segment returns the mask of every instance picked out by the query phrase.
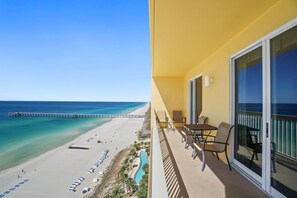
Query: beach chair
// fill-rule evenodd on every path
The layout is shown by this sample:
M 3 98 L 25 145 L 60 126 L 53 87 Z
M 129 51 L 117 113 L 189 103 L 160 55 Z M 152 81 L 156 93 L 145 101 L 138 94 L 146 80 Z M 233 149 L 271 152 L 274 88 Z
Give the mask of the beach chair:
M 201 170 L 203 171 L 205 167 L 205 152 L 211 152 L 212 154 L 215 153 L 217 157 L 218 161 L 219 159 L 218 153 L 220 153 L 224 152 L 226 157 L 226 158 L 230 171 L 232 170 L 231 167 L 228 157 L 227 152 L 227 147 L 230 134 L 234 125 L 231 125 L 223 122 L 219 124 L 218 130 L 216 136 L 211 136 L 215 138 L 214 139 L 213 141 L 208 141 L 206 136 L 206 138 L 205 141 L 201 142 L 194 143 L 194 149 L 196 149 L 196 151 L 201 151 L 202 153 L 202 166 Z M 196 157 L 195 155 L 194 158 Z

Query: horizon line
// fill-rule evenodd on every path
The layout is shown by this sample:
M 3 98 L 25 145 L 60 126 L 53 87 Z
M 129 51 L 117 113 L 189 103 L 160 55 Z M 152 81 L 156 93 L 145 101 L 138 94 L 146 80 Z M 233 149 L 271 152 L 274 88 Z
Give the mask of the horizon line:
M 97 101 L 93 100 L 95 101 L 89 100 L 91 101 L 77 100 L 0 100 L 0 102 L 139 102 L 150 103 L 150 101 L 118 101 L 114 100 L 110 101 Z

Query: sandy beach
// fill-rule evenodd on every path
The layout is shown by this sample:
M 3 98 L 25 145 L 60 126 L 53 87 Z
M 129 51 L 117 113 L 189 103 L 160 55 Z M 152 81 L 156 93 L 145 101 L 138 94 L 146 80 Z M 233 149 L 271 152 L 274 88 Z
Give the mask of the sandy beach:
M 49 197 L 82 197 L 86 195 L 81 192 L 84 187 L 89 187 L 92 189 L 97 183 L 92 182 L 94 178 L 100 178 L 99 172 L 104 171 L 111 161 L 114 156 L 121 150 L 127 147 L 137 141 L 137 136 L 136 132 L 140 131 L 145 118 L 116 118 L 80 136 L 74 140 L 64 145 L 45 153 L 18 166 L 0 172 L 0 195 L 7 191 L 11 191 L 4 197 L 28 197 L 32 198 Z M 96 162 L 102 157 L 105 149 L 110 149 L 106 159 L 97 167 L 93 173 L 88 173 L 88 170 L 93 167 Z M 76 188 L 76 192 L 68 191 L 70 185 L 77 181 L 80 176 L 86 179 Z M 149 107 L 149 103 L 144 106 L 129 114 L 144 115 Z M 89 149 L 69 149 L 68 147 L 73 144 L 91 148 Z M 18 183 L 25 181 L 22 185 Z M 104 143 L 97 143 L 98 140 Z

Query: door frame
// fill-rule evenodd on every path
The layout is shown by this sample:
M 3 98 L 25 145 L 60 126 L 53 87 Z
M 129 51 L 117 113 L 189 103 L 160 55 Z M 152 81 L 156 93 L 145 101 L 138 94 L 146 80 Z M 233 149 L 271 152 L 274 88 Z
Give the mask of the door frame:
M 263 85 L 262 94 L 262 98 L 263 110 L 262 114 L 263 118 L 262 122 L 263 140 L 263 148 L 262 171 L 262 177 L 260 177 L 254 173 L 246 167 L 238 162 L 234 158 L 234 150 L 235 146 L 234 137 L 234 133 L 232 136 L 231 141 L 231 161 L 240 172 L 246 177 L 257 185 L 262 189 L 268 193 L 274 196 L 281 197 L 285 196 L 271 186 L 271 143 L 270 145 L 271 139 L 271 73 L 270 68 L 271 70 L 270 56 L 271 58 L 270 49 L 270 41 L 277 36 L 290 29 L 297 25 L 297 17 L 292 20 L 278 28 L 236 53 L 231 56 L 229 60 L 230 78 L 229 77 L 230 99 L 230 120 L 231 124 L 235 124 L 235 77 L 234 60 L 239 57 L 260 46 L 262 46 L 262 87 Z M 266 122 L 268 124 L 268 128 L 266 129 Z
M 196 92 L 197 88 L 196 89 L 196 84 L 194 83 L 195 81 L 196 80 L 201 77 L 202 79 L 203 75 L 201 72 L 200 74 L 199 74 L 192 78 L 188 80 L 188 105 L 189 103 L 188 108 L 188 118 L 187 120 L 188 124 L 192 124 L 191 121 L 192 119 L 191 119 L 193 115 L 191 115 L 191 110 L 196 109 L 197 109 L 196 104 L 194 103 L 192 108 L 191 105 L 191 100 L 192 98 L 193 102 L 196 100 L 197 100 L 195 92 Z M 193 87 L 194 93 L 193 91 L 193 96 L 191 99 L 191 90 L 192 92 L 191 86 L 191 82 L 193 82 Z M 196 113 L 195 115 L 194 113 L 194 118 L 192 118 L 195 120 Z
M 231 124 L 235 124 L 235 60 L 240 57 L 254 50 L 259 47 L 262 47 L 262 88 L 263 86 L 262 93 L 262 103 L 263 107 L 262 118 L 262 123 L 265 123 L 264 116 L 264 106 L 266 106 L 264 99 L 265 92 L 264 87 L 264 79 L 267 79 L 263 76 L 265 75 L 263 70 L 264 66 L 264 55 L 263 57 L 264 46 L 263 41 L 258 41 L 238 52 L 232 56 L 231 55 L 230 62 L 230 69 L 231 73 L 230 78 L 230 109 L 230 116 Z M 262 177 L 258 175 L 242 164 L 234 158 L 234 156 L 235 150 L 234 152 L 235 144 L 235 134 L 232 135 L 232 140 L 231 159 L 232 163 L 242 171 L 249 176 L 250 181 L 251 180 L 261 188 L 264 182 L 263 180 L 264 168 L 264 163 L 265 159 L 263 155 L 262 164 Z M 262 133 L 263 141 L 263 149 L 262 147 L 263 151 L 265 146 L 264 140 L 264 136 Z M 263 130 L 264 125 L 262 125 L 262 132 L 266 130 Z

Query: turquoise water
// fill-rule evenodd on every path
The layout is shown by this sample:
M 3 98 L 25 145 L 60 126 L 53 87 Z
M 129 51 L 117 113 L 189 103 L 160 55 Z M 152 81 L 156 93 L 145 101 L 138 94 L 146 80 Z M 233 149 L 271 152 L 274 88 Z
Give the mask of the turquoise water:
M 140 164 L 138 169 L 135 175 L 134 180 L 136 183 L 140 183 L 140 182 L 142 178 L 145 173 L 143 170 L 143 166 L 148 163 L 147 154 L 147 153 L 143 151 L 141 152 L 140 153 Z
M 74 113 L 91 113 L 114 114 L 123 114 L 128 113 L 146 104 L 145 103 L 133 102 L 30 102 L 0 101 L 0 171 L 17 165 L 25 161 L 64 144 L 74 139 L 80 135 L 110 120 L 105 118 L 72 119 L 42 118 L 8 118 L 8 112 L 41 112 Z

